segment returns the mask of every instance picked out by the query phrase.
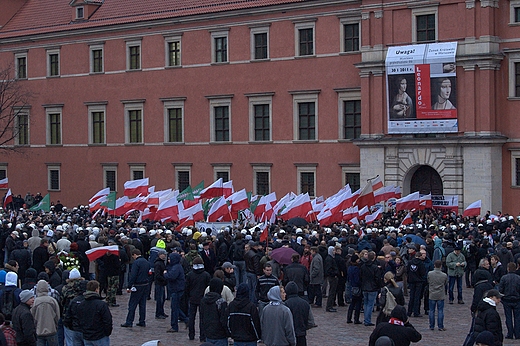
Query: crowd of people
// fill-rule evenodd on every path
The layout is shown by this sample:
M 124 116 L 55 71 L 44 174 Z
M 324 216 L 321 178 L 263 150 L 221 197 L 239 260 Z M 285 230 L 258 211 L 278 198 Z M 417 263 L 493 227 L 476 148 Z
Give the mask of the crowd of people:
M 491 345 L 498 346 L 503 344 L 502 323 L 496 307 L 502 303 L 506 319 L 506 339 L 520 338 L 520 245 L 517 239 L 520 227 L 514 216 L 488 213 L 480 218 L 463 218 L 455 213 L 426 210 L 413 212 L 411 224 L 402 225 L 405 214 L 389 212 L 371 225 L 337 224 L 327 227 L 311 224 L 294 225 L 281 220 L 270 226 L 266 241 L 260 229 L 239 224 L 214 229 L 191 227 L 176 230 L 175 225 L 145 220 L 139 223 L 133 215 L 123 218 L 100 216 L 94 219 L 86 206 L 43 212 L 33 212 L 23 208 L 2 213 L 0 245 L 4 258 L 4 268 L 0 272 L 0 345 L 109 345 L 113 326 L 110 309 L 119 307 L 117 297 L 125 290 L 129 293 L 128 314 L 120 328 L 133 328 L 138 306 L 136 327 L 146 328 L 146 304 L 153 298 L 156 319 L 169 319 L 170 325 L 165 333 L 179 333 L 179 323 L 185 323 L 189 340 L 194 340 L 198 329 L 199 341 L 217 345 L 227 345 L 230 337 L 236 345 L 256 345 L 260 339 L 266 345 L 306 345 L 306 331 L 317 326 L 313 316 L 313 309 L 323 308 L 326 313 L 337 313 L 337 306 L 348 306 L 346 322 L 372 327 L 368 345 L 407 345 L 421 340 L 422 336 L 412 325 L 410 318 L 427 315 L 431 330 L 444 331 L 444 303 L 465 304 L 462 294 L 463 286 L 473 289 L 472 311 L 472 327 L 466 344 Z M 100 255 L 89 261 L 89 256 L 96 248 Z

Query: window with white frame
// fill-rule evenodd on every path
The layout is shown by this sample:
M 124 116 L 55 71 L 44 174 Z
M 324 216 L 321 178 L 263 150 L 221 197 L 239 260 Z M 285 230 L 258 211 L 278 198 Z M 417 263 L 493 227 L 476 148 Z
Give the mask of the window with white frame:
M 164 103 L 164 113 L 165 135 L 164 139 L 165 143 L 182 143 L 184 140 L 183 135 L 184 131 L 184 102 L 185 98 L 172 98 L 170 99 L 161 99 Z
M 316 197 L 316 170 L 317 164 L 315 165 L 303 165 L 297 167 L 297 182 L 298 194 L 303 194 L 308 193 L 311 198 Z
M 60 50 L 58 49 L 50 49 L 46 51 L 47 61 L 47 76 L 50 77 L 55 77 L 60 75 Z
M 360 187 L 360 168 L 359 166 L 351 165 L 342 165 L 342 183 L 344 187 L 347 184 L 349 184 L 352 192 L 357 191 Z
M 210 132 L 211 130 L 210 139 L 213 142 L 229 142 L 232 140 L 231 133 L 231 98 L 228 96 L 220 98 L 221 97 L 210 98 Z
M 262 60 L 269 59 L 269 26 L 261 26 L 257 27 L 251 27 L 250 30 L 251 54 L 251 60 Z
M 520 24 L 520 0 L 512 0 L 509 2 L 510 14 L 510 20 L 509 24 Z
M 171 36 L 165 37 L 165 57 L 166 67 L 176 67 L 181 66 L 181 35 L 175 35 Z
M 187 187 L 191 185 L 191 164 L 174 164 L 175 178 L 175 188 L 180 191 L 184 191 Z
M 118 167 L 116 163 L 112 164 L 103 164 L 103 185 L 106 189 L 106 187 L 110 188 L 110 191 L 117 191 L 117 169 Z
M 141 68 L 141 40 L 132 40 L 126 42 L 127 69 L 128 70 L 140 70 Z
M 340 26 L 341 52 L 357 52 L 360 50 L 361 38 L 361 27 L 360 22 L 361 18 L 357 16 L 355 17 L 340 18 Z
M 103 73 L 104 71 L 104 45 L 102 44 L 97 44 L 95 45 L 90 45 L 89 49 L 90 65 L 90 73 Z
M 315 21 L 310 22 L 307 21 L 303 22 L 295 22 L 295 56 L 311 56 L 315 55 Z
M 310 140 L 314 141 L 318 139 L 318 97 L 319 91 L 305 91 L 301 92 L 297 91 L 298 92 L 291 92 L 293 95 L 293 113 L 294 135 L 294 140 L 302 140 L 300 141 Z
M 30 144 L 29 139 L 29 118 L 30 120 L 29 113 L 30 107 L 25 107 L 21 108 L 15 108 L 15 145 L 21 146 Z
M 48 178 L 48 190 L 53 191 L 59 191 L 60 189 L 61 181 L 60 183 L 60 178 L 61 164 L 48 164 L 47 166 Z
M 272 125 L 272 97 L 275 93 L 260 93 L 256 94 L 245 94 L 249 97 L 250 141 L 271 141 Z
M 438 6 L 429 6 L 427 7 L 421 7 L 412 9 L 412 42 L 432 42 L 437 40 L 438 36 Z
M 508 61 L 508 66 L 509 70 L 508 72 L 509 82 L 509 98 L 516 98 L 520 99 L 520 50 L 515 51 L 507 51 Z
M 338 139 L 355 139 L 360 137 L 361 133 L 361 91 L 358 89 L 347 89 L 343 90 L 337 90 L 338 94 L 338 112 L 339 127 Z
M 272 164 L 252 164 L 253 170 L 253 188 L 254 194 L 259 195 L 268 195 L 271 191 L 270 185 L 271 173 L 271 168 Z
M 143 135 L 144 127 L 144 116 L 143 112 L 144 108 L 144 102 L 139 102 L 125 101 L 125 142 L 128 144 L 140 144 L 144 143 Z
M 27 71 L 27 52 L 22 52 L 24 53 L 19 53 L 15 54 L 15 78 L 18 79 L 26 79 L 28 78 Z
M 130 180 L 135 180 L 144 179 L 146 175 L 145 174 L 145 164 L 143 163 L 131 163 L 133 164 L 129 164 L 130 176 Z
M 84 19 L 84 7 L 80 6 L 76 7 L 76 19 Z
M 62 145 L 62 106 L 54 106 L 52 107 L 45 107 L 46 112 L 47 126 L 47 142 L 46 140 L 47 145 Z
M 212 56 L 212 63 L 224 63 L 228 62 L 228 43 L 229 29 L 227 30 L 220 30 L 211 32 Z
M 214 175 L 214 179 L 215 181 L 221 178 L 222 178 L 223 182 L 227 182 L 230 180 L 231 164 L 212 164 L 213 168 Z
M 511 159 L 511 186 L 513 186 L 520 187 L 520 148 L 512 148 L 510 149 Z
M 89 144 L 106 144 L 106 133 L 105 135 L 106 127 L 106 102 L 98 104 L 92 104 L 88 105 L 89 134 Z
M 8 167 L 7 163 L 0 163 L 0 179 L 4 179 L 7 178 L 7 167 Z

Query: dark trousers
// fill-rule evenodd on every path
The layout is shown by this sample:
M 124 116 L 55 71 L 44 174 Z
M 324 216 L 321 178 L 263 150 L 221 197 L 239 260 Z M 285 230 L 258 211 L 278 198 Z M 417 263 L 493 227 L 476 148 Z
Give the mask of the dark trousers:
M 186 316 L 182 312 L 180 309 L 180 300 L 182 296 L 184 293 L 184 291 L 180 291 L 178 292 L 171 292 L 171 328 L 176 331 L 178 331 L 179 327 L 178 326 L 178 322 L 179 318 L 186 320 Z
M 345 305 L 345 301 L 344 296 L 346 285 L 346 277 L 344 277 L 340 276 L 339 278 L 338 276 L 337 295 L 337 302 L 339 306 L 343 306 Z
M 308 289 L 308 294 L 309 304 L 316 304 L 316 305 L 321 307 L 322 303 L 322 297 L 321 284 L 309 284 Z
M 144 325 L 146 317 L 146 305 L 148 290 L 148 285 L 144 285 L 140 286 L 134 286 L 136 289 L 136 291 L 131 293 L 128 305 L 128 313 L 126 319 L 126 324 L 132 325 L 135 317 L 135 311 L 138 305 L 139 307 L 139 323 Z
M 408 305 L 408 314 L 410 317 L 413 313 L 414 316 L 419 316 L 420 314 L 421 298 L 423 293 L 422 289 L 423 285 L 421 282 L 413 283 L 408 282 L 408 286 L 410 289 L 410 297 Z
M 188 324 L 189 332 L 189 340 L 193 340 L 195 336 L 195 322 L 197 311 L 198 309 L 200 312 L 200 305 L 198 304 L 194 304 L 190 303 L 189 306 L 189 320 Z M 199 319 L 199 323 L 200 339 L 201 341 L 206 339 L 205 334 L 202 328 L 202 324 L 200 318 Z
M 506 320 L 507 333 L 506 337 L 520 339 L 520 301 L 507 301 L 502 298 L 502 303 Z
M 306 336 L 296 336 L 296 346 L 307 346 Z
M 161 286 L 156 283 L 154 287 L 155 287 L 154 291 L 154 296 L 156 303 L 155 317 L 165 316 L 164 308 L 165 296 L 165 286 Z
M 338 278 L 336 277 L 327 277 L 327 279 L 329 286 L 329 292 L 326 305 L 326 309 L 332 309 L 336 297 Z
M 461 301 L 463 300 L 462 291 L 462 276 L 450 276 L 448 277 L 449 285 L 448 292 L 449 296 L 449 300 L 452 301 L 454 300 L 454 294 L 453 290 L 454 290 L 455 283 L 457 283 L 457 298 L 460 302 Z
M 361 308 L 363 299 L 362 295 L 358 296 L 352 296 L 351 301 L 347 314 L 347 321 L 352 321 L 352 315 L 354 312 L 354 320 L 355 322 L 359 322 Z

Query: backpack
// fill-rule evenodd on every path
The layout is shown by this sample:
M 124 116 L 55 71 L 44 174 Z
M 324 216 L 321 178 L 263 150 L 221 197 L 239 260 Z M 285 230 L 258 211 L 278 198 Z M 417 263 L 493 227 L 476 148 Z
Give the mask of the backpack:
M 396 299 L 389 289 L 385 286 L 386 291 L 387 289 L 386 301 L 385 305 L 383 309 L 383 313 L 387 316 L 390 316 L 392 311 L 397 305 Z
M 0 312 L 4 315 L 6 320 L 11 321 L 12 315 L 12 313 L 15 307 L 16 302 L 15 301 L 14 290 L 9 290 L 11 291 L 4 291 L 4 293 L 2 297 L 2 305 L 0 308 Z

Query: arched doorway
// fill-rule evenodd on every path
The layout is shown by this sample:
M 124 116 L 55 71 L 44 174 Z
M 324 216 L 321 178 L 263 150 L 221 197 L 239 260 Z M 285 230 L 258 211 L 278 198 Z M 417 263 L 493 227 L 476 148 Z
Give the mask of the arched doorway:
M 418 191 L 422 194 L 443 195 L 443 185 L 442 180 L 440 176 L 435 169 L 434 170 L 431 166 L 423 165 L 416 170 L 411 179 L 410 186 L 410 193 Z

